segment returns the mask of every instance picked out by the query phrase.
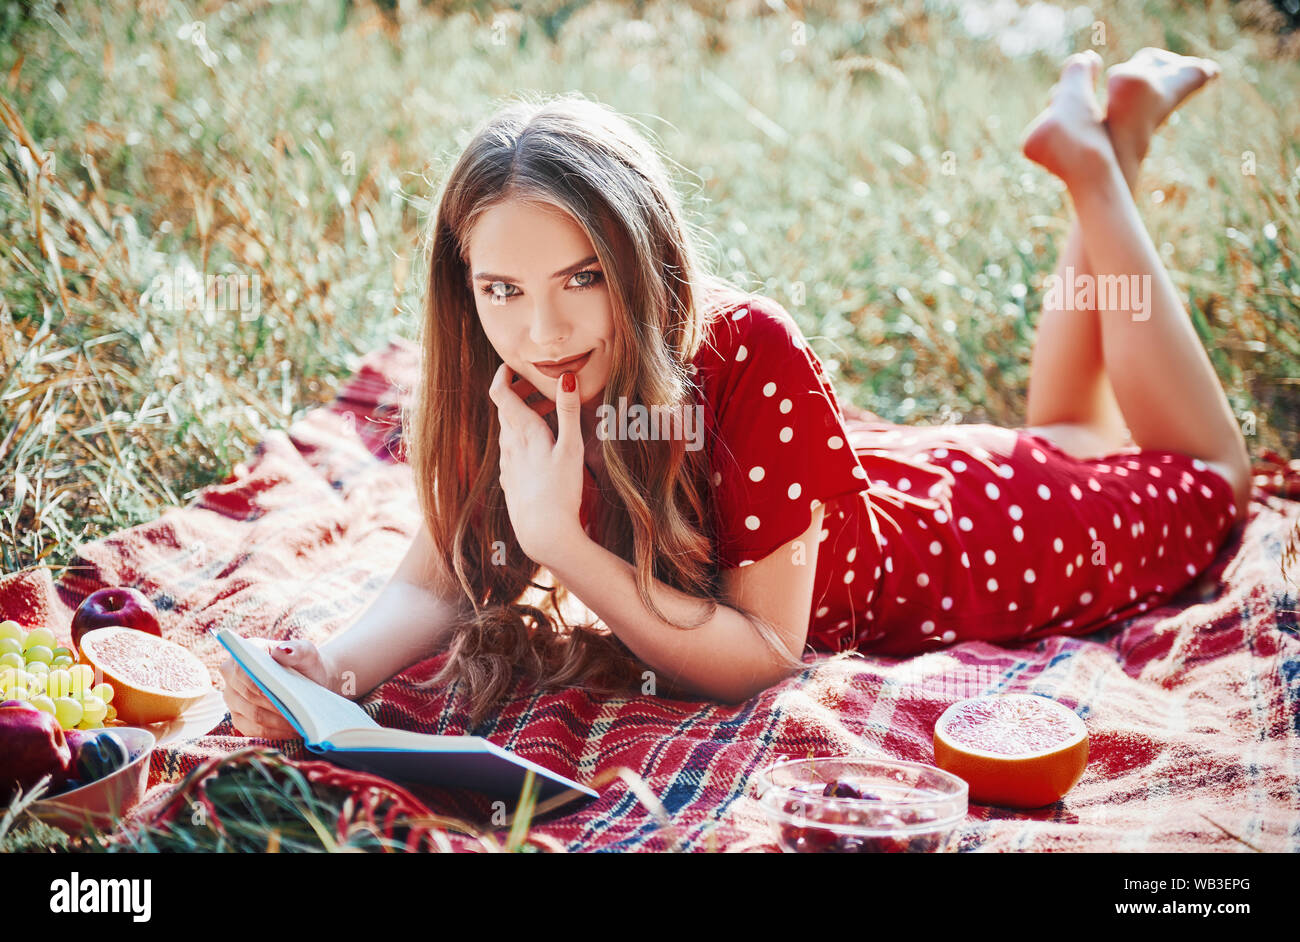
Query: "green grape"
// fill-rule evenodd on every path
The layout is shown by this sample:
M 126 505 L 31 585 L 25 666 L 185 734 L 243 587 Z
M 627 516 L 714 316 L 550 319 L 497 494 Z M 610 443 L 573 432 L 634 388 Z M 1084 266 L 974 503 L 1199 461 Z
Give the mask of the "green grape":
M 0 637 L 0 654 L 14 653 L 23 654 L 22 640 L 10 637 Z
M 0 693 L 5 692 L 16 685 L 18 670 L 13 667 L 8 665 L 0 666 Z
M 42 645 L 35 645 L 28 648 L 24 652 L 27 662 L 41 662 L 48 665 L 53 660 L 53 652 L 49 647 Z
M 56 709 L 54 701 L 47 694 L 41 694 L 31 698 L 30 702 L 39 709 L 50 714 L 56 714 Z
M 68 655 L 58 655 L 57 653 L 51 662 L 51 666 L 56 667 L 67 668 L 71 666 L 75 663 L 75 658 Z
M 72 679 L 71 696 L 81 699 L 93 688 L 95 681 L 94 670 L 87 664 L 76 664 L 67 669 Z
M 43 694 L 47 692 L 48 686 L 47 675 L 37 672 L 29 672 L 27 675 L 27 682 L 25 686 L 31 691 L 33 695 Z
M 27 635 L 24 645 L 24 650 L 28 650 L 35 646 L 43 646 L 51 649 L 57 645 L 57 639 L 53 632 L 44 627 L 38 627 L 32 629 Z
M 107 683 L 100 683 L 91 690 L 91 693 L 103 700 L 106 704 L 111 703 L 114 695 L 114 691 L 111 685 Z
M 86 730 L 103 728 L 104 725 L 102 721 L 91 721 L 85 718 L 77 724 L 76 728 Z
M 20 624 L 12 620 L 7 620 L 0 623 L 0 638 L 12 638 L 17 640 L 21 643 L 26 638 L 26 633 Z
M 74 727 L 81 721 L 83 713 L 82 705 L 76 700 L 67 696 L 54 699 L 55 714 L 61 726 L 65 729 L 70 729 Z
M 66 697 L 70 695 L 72 687 L 72 679 L 70 674 L 67 670 L 55 669 L 50 672 L 47 682 L 47 691 L 52 698 Z
M 21 700 L 25 701 L 30 700 L 31 695 L 27 687 L 23 686 L 18 686 L 9 691 L 7 699 Z
M 75 655 L 72 650 L 64 646 L 60 646 L 53 649 L 53 653 L 55 657 L 65 656 L 69 658 L 70 661 L 75 661 Z
M 83 722 L 102 722 L 106 715 L 107 710 L 107 706 L 102 699 L 89 693 L 82 702 L 83 710 Z
M 8 666 L 12 667 L 16 670 L 25 670 L 26 662 L 22 654 L 11 653 L 0 654 L 0 666 Z

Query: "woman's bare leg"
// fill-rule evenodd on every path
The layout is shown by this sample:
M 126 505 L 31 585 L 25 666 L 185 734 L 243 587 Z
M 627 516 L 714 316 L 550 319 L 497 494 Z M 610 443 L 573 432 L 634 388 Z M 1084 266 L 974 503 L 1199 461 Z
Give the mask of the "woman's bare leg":
M 1082 245 L 1101 296 L 1103 284 L 1128 285 L 1136 291 L 1125 305 L 1098 304 L 1102 351 L 1107 375 L 1134 442 L 1141 448 L 1178 451 L 1213 465 L 1234 486 L 1239 514 L 1244 514 L 1250 495 L 1250 464 L 1245 444 L 1224 392 L 1137 211 L 1093 92 L 1102 60 L 1092 51 L 1067 58 L 1051 105 L 1033 122 L 1024 142 L 1024 154 L 1059 177 L 1069 190 L 1079 223 Z
M 1122 414 L 1105 370 L 1100 327 L 1095 310 L 1067 310 L 1045 303 L 1037 325 L 1031 361 L 1026 414 L 1026 427 L 1038 427 L 1065 424 L 1084 426 L 1090 434 L 1088 443 L 1063 448 L 1076 456 L 1104 454 L 1123 446 L 1128 437 Z M 1090 269 L 1077 219 L 1072 224 L 1056 272 L 1057 283 L 1067 283 L 1068 272 L 1072 270 L 1076 275 L 1090 275 Z
M 1045 304 L 1037 327 L 1031 363 L 1026 426 L 1044 426 L 1065 423 L 1087 426 L 1096 445 L 1090 450 L 1102 454 L 1127 444 L 1129 434 L 1105 368 L 1097 310 L 1068 310 Z M 1135 195 L 1139 171 L 1154 132 L 1183 100 L 1217 74 L 1219 67 L 1209 60 L 1178 55 L 1161 49 L 1143 48 L 1127 62 L 1109 68 L 1107 112 L 1104 125 L 1129 190 Z M 1069 272 L 1091 276 L 1091 268 L 1084 250 L 1078 219 L 1073 221 L 1055 273 L 1059 283 L 1066 284 Z

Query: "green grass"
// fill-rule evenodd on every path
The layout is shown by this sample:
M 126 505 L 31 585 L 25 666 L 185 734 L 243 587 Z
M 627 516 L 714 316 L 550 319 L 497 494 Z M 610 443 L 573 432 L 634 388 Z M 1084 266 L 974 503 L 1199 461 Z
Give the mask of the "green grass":
M 229 474 L 265 433 L 328 401 L 364 353 L 396 334 L 414 337 L 421 265 L 415 249 L 437 185 L 468 128 L 511 92 L 581 90 L 650 124 L 678 165 L 693 220 L 709 232 L 718 270 L 786 305 L 824 359 L 843 398 L 899 423 L 1021 423 L 1042 278 L 1052 271 L 1070 217 L 1062 186 L 1019 154 L 1020 131 L 1045 102 L 1060 60 L 1057 50 L 1015 58 L 964 30 L 952 1 L 816 4 L 779 11 L 762 2 L 543 3 L 526 15 L 483 3 L 181 3 L 106 1 L 94 5 L 0 4 L 0 475 L 0 564 L 5 572 L 46 564 L 59 577 L 81 543 L 152 519 Z M 1107 42 L 1097 47 L 1109 65 L 1148 44 L 1215 56 L 1225 69 L 1216 86 L 1197 95 L 1154 141 L 1139 202 L 1254 450 L 1300 453 L 1300 269 L 1296 250 L 1300 186 L 1300 76 L 1293 49 L 1258 24 L 1259 3 L 1092 3 Z M 145 292 L 187 265 L 207 277 L 230 271 L 258 284 L 261 309 L 254 315 L 143 303 Z M 1098 35 L 1091 24 L 1070 34 L 1069 49 L 1083 49 Z

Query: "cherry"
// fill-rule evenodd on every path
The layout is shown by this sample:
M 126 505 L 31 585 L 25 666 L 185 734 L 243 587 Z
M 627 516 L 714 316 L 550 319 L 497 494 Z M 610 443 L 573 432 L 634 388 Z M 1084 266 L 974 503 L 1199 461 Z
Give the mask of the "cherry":
M 804 835 L 796 844 L 801 852 L 822 852 L 834 849 L 836 844 L 837 835 L 833 832 L 823 828 L 810 827 L 806 829 Z
M 906 852 L 908 848 L 908 842 L 902 837 L 877 837 L 875 852 L 898 853 Z
M 864 797 L 857 787 L 848 782 L 836 780 L 827 784 L 822 793 L 824 797 L 848 798 L 859 799 Z

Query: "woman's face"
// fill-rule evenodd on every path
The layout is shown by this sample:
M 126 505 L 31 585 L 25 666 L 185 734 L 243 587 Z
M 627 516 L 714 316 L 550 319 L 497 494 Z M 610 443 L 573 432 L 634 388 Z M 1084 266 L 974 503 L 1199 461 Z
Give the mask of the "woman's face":
M 590 423 L 608 378 L 613 334 L 611 303 L 603 270 L 583 229 L 564 212 L 548 206 L 511 200 L 495 205 L 480 216 L 466 241 L 476 308 L 484 332 L 501 359 L 520 376 L 554 401 L 558 379 L 538 369 L 537 362 L 564 360 L 591 352 L 577 373 L 584 416 Z

